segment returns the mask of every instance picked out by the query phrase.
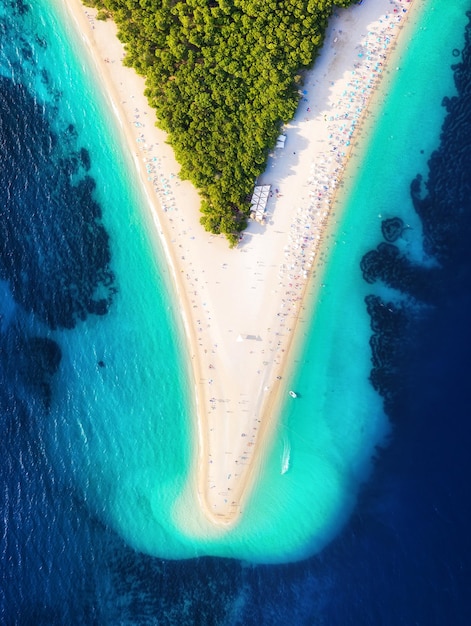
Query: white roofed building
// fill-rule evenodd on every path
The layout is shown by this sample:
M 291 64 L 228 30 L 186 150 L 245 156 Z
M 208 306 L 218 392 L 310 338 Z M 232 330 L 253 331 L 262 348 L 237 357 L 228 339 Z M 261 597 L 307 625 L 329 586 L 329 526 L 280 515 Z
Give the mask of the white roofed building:
M 256 185 L 254 189 L 251 201 L 251 214 L 255 214 L 255 220 L 262 221 L 264 217 L 270 193 L 271 185 Z
M 279 148 L 283 149 L 285 145 L 286 137 L 286 136 L 282 134 L 278 136 L 276 146 L 277 150 Z

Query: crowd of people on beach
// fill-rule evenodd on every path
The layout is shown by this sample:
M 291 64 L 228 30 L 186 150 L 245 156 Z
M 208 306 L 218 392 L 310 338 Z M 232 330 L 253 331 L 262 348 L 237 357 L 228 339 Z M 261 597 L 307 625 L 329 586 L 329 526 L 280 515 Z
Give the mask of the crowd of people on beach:
M 313 267 L 317 262 L 316 256 L 323 238 L 324 232 L 333 208 L 336 194 L 352 148 L 353 136 L 366 112 L 378 79 L 382 74 L 392 40 L 391 31 L 400 26 L 406 9 L 400 9 L 401 0 L 391 0 L 392 12 L 388 14 L 365 34 L 360 44 L 356 47 L 357 57 L 352 64 L 351 76 L 340 98 L 330 101 L 325 111 L 320 114 L 328 128 L 328 144 L 324 152 L 316 155 L 316 159 L 311 164 L 309 177 L 306 183 L 308 190 L 308 198 L 305 206 L 298 208 L 291 226 L 288 243 L 285 247 L 284 261 L 280 266 L 279 277 L 288 281 L 289 288 L 301 290 Z M 309 90 L 305 89 L 303 93 L 303 104 L 309 103 L 311 99 L 315 99 L 315 85 L 311 85 Z M 338 41 L 342 34 L 333 32 L 333 39 Z M 311 111 L 312 106 L 308 106 L 306 110 Z

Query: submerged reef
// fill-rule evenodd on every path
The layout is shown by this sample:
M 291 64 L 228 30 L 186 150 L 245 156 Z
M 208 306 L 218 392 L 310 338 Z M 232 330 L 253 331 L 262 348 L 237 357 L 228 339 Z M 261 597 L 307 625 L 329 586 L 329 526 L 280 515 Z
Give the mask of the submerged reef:
M 430 261 L 426 266 L 410 259 L 398 246 L 404 234 L 404 223 L 398 216 L 383 220 L 381 228 L 384 241 L 364 255 L 360 264 L 364 279 L 370 284 L 380 282 L 400 293 L 399 303 L 387 302 L 379 296 L 367 295 L 366 302 L 373 333 L 370 342 L 372 353 L 371 383 L 383 397 L 386 411 L 390 414 L 395 400 L 401 392 L 401 368 L 410 354 L 414 339 L 424 318 L 424 312 L 447 304 L 453 294 L 463 289 L 463 284 L 469 284 L 469 248 L 471 237 L 471 108 L 471 22 L 465 28 L 465 45 L 463 49 L 459 63 L 452 65 L 457 95 L 444 98 L 442 103 L 447 112 L 441 130 L 439 147 L 433 152 L 428 162 L 428 177 L 425 183 L 420 174 L 411 181 L 410 190 L 413 206 L 421 221 L 423 233 L 423 249 Z M 471 11 L 466 16 L 471 20 Z
M 110 267 L 111 257 L 109 237 L 101 220 L 102 212 L 100 205 L 94 198 L 95 182 L 88 172 L 91 166 L 90 156 L 86 148 L 76 148 L 77 137 L 72 125 L 67 126 L 59 137 L 49 121 L 47 107 L 38 103 L 23 85 L 0 76 L 0 140 L 2 148 L 0 158 L 0 234 L 3 249 L 0 254 L 0 278 L 7 281 L 16 302 L 27 311 L 36 315 L 52 329 L 74 327 L 78 320 L 84 320 L 89 313 L 104 315 L 109 308 L 116 290 L 114 275 Z

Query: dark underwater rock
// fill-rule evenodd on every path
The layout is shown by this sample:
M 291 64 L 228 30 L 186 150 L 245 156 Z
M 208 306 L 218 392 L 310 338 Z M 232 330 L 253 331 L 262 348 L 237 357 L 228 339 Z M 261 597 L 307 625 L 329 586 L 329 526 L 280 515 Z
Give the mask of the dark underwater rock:
M 404 347 L 403 337 L 410 326 L 410 314 L 404 305 L 396 305 L 390 302 L 386 303 L 378 296 L 370 295 L 365 298 L 367 309 L 370 317 L 373 333 L 370 339 L 370 345 L 372 356 L 372 369 L 370 373 L 370 380 L 373 386 L 382 395 L 386 408 L 394 401 L 397 389 L 400 388 L 401 369 L 397 366 L 404 353 Z
M 12 324 L 0 338 L 0 363 L 4 379 L 1 383 L 6 389 L 13 389 L 15 394 L 25 398 L 32 395 L 36 401 L 40 401 L 48 411 L 50 407 L 52 398 L 52 380 L 59 368 L 62 357 L 62 353 L 59 344 L 52 339 L 45 337 L 35 336 L 29 337 L 25 334 L 26 330 L 21 324 Z M 12 395 L 8 400 L 8 404 L 15 402 Z M 27 390 L 27 395 L 21 392 Z
M 414 298 L 429 302 L 435 295 L 440 286 L 436 281 L 439 268 L 428 268 L 415 264 L 393 244 L 382 242 L 373 250 L 366 253 L 361 260 L 360 265 L 365 281 L 371 284 L 379 281 L 405 294 L 409 294 Z
M 395 242 L 401 235 L 403 231 L 405 226 L 403 220 L 398 217 L 387 219 L 382 221 L 381 228 L 384 239 L 389 243 Z
M 111 269 L 111 255 L 110 238 L 101 221 L 102 208 L 95 198 L 96 183 L 88 174 L 81 177 L 79 173 L 91 169 L 91 156 L 86 148 L 77 148 L 77 131 L 71 123 L 59 141 L 49 122 L 50 113 L 30 95 L 27 88 L 4 77 L 0 78 L 0 231 L 0 278 L 8 281 L 13 297 L 27 312 L 34 313 L 52 328 L 71 328 L 90 314 L 104 315 L 111 305 L 116 288 L 114 274 Z

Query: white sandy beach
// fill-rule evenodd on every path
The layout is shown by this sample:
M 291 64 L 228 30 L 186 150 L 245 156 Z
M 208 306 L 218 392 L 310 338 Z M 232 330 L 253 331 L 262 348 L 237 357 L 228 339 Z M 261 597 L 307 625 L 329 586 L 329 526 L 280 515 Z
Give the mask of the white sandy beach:
M 265 226 L 251 220 L 240 245 L 231 251 L 225 239 L 205 232 L 199 223 L 199 196 L 191 185 L 178 179 L 179 168 L 162 132 L 154 126 L 155 116 L 143 96 L 145 81 L 120 63 L 124 54 L 113 23 L 94 20 L 95 11 L 81 5 L 80 0 L 64 0 L 91 53 L 135 162 L 136 172 L 147 196 L 157 230 L 171 269 L 188 340 L 188 356 L 192 364 L 197 412 L 194 431 L 198 433 L 197 488 L 201 507 L 211 521 L 221 524 L 233 524 L 244 505 L 256 467 L 275 429 L 281 401 L 296 401 L 288 397 L 290 365 L 293 359 L 296 330 L 307 286 L 321 279 L 322 270 L 319 261 L 325 228 L 332 217 L 333 200 L 355 138 L 355 132 L 385 68 L 387 57 L 411 9 L 421 5 L 421 0 L 368 0 L 333 17 L 322 53 L 307 76 L 296 117 L 284 129 L 286 147 L 275 151 L 258 183 L 272 185 Z

